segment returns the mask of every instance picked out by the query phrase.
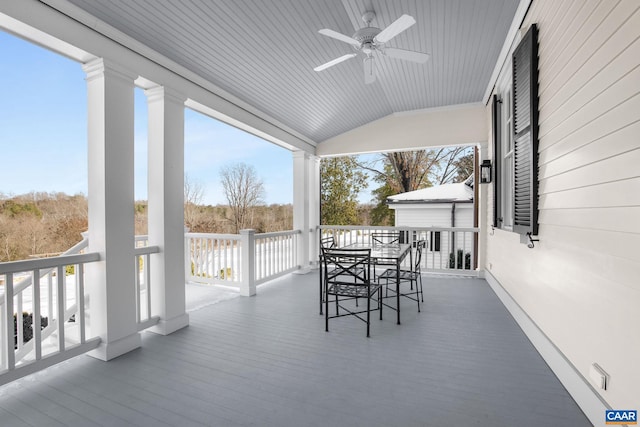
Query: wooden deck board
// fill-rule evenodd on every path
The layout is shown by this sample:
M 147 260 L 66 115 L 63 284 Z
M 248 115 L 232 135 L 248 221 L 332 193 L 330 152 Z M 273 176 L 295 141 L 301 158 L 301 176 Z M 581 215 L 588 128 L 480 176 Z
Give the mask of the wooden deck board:
M 351 317 L 330 320 L 330 333 L 324 332 L 324 317 L 317 315 L 317 273 L 305 275 L 290 275 L 258 288 L 257 297 L 231 299 L 190 312 L 190 326 L 167 337 L 143 333 L 143 347 L 107 363 L 83 355 L 0 389 L 0 418 L 3 426 L 39 426 L 46 425 L 91 426 L 429 426 L 455 425 L 498 426 L 587 426 L 591 425 L 483 279 L 429 278 L 425 281 L 425 302 L 421 314 L 413 301 L 402 300 L 402 326 L 395 323 L 395 311 L 385 310 L 382 322 L 373 314 L 370 339 L 365 337 L 365 324 Z

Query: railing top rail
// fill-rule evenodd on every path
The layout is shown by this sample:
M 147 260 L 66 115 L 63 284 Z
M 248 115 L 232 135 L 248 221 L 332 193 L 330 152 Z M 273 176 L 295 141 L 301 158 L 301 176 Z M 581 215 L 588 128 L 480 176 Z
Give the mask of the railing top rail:
M 411 231 L 439 231 L 462 232 L 478 232 L 481 230 L 477 227 L 442 227 L 438 226 L 430 227 L 404 226 L 400 226 L 396 227 L 392 226 L 353 226 L 331 225 L 320 225 L 317 229 L 324 230 L 379 230 L 386 231 L 390 230 Z
M 134 249 L 134 255 L 142 255 L 155 253 L 159 253 L 160 251 L 160 247 L 158 246 L 148 246 L 144 247 L 139 247 Z
M 83 249 L 88 247 L 88 239 L 87 237 L 83 237 L 83 239 L 79 242 L 60 255 L 64 255 L 75 254 L 79 252 Z
M 360 229 L 365 230 L 390 230 L 398 228 L 393 226 L 373 226 L 351 225 L 319 225 L 318 228 L 321 229 L 333 229 L 356 230 Z
M 221 239 L 236 240 L 240 240 L 241 236 L 238 234 L 226 234 L 204 233 L 199 233 L 189 232 L 185 233 L 185 237 L 190 238 L 202 238 Z
M 274 232 L 255 234 L 255 238 L 257 239 L 262 238 L 277 237 L 282 236 L 288 236 L 297 234 L 301 234 L 303 232 L 300 230 L 288 230 L 286 231 Z
M 38 269 L 51 268 L 82 263 L 95 262 L 100 260 L 100 254 L 96 252 L 94 253 L 67 255 L 63 255 L 52 258 L 47 258 L 24 260 L 0 263 L 0 274 L 7 274 L 32 271 Z

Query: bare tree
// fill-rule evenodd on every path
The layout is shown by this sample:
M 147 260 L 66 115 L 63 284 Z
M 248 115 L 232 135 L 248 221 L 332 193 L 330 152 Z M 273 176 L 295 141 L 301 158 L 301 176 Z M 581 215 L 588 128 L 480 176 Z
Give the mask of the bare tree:
M 454 181 L 460 172 L 459 161 L 468 151 L 469 147 L 450 147 L 444 148 L 414 151 L 382 153 L 375 160 L 367 162 L 358 162 L 358 166 L 364 170 L 373 173 L 373 177 L 376 182 L 380 183 L 380 187 L 373 191 L 378 205 L 372 210 L 372 225 L 393 225 L 393 211 L 389 209 L 386 204 L 387 197 L 392 195 L 416 190 L 434 185 L 439 185 Z
M 198 182 L 191 179 L 188 174 L 185 174 L 184 181 L 184 220 L 187 227 L 193 231 L 198 219 L 199 207 L 204 196 L 204 191 L 202 185 Z
M 244 163 L 239 163 L 225 167 L 221 170 L 220 174 L 224 192 L 231 210 L 232 216 L 231 220 L 236 234 L 240 230 L 250 226 L 250 215 L 252 208 L 260 204 L 264 193 L 264 188 L 263 183 L 257 176 L 255 169 L 251 166 Z

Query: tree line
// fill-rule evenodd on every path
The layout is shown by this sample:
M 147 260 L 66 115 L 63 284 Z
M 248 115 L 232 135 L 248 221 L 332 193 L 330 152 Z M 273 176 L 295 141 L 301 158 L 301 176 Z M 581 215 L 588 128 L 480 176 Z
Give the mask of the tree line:
M 62 193 L 34 193 L 12 196 L 0 194 L 0 262 L 14 261 L 32 257 L 55 256 L 67 250 L 82 240 L 82 233 L 88 230 L 88 221 L 87 198 L 83 195 L 69 195 Z M 226 205 L 203 205 L 189 206 L 185 202 L 185 224 L 190 231 L 204 233 L 236 233 L 236 222 L 233 216 L 234 207 Z M 293 208 L 291 204 L 261 204 L 250 208 L 246 216 L 243 228 L 254 228 L 259 233 L 293 229 Z M 137 235 L 147 235 L 147 201 L 136 201 L 134 211 L 135 231 Z

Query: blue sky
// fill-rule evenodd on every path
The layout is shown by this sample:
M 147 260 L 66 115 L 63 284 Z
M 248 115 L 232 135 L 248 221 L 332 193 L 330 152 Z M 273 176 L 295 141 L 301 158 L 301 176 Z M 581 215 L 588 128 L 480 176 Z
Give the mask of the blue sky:
M 64 192 L 68 194 L 87 193 L 86 92 L 85 76 L 80 64 L 8 34 L 0 31 L 0 194 L 17 195 L 32 192 Z M 242 161 L 253 166 L 264 183 L 266 203 L 291 203 L 293 190 L 292 157 L 289 151 L 249 134 L 185 108 L 185 170 L 191 181 L 200 184 L 204 190 L 204 204 L 226 203 L 219 181 L 220 167 Z M 135 195 L 138 200 L 147 199 L 146 157 L 147 117 L 146 100 L 142 90 L 137 89 L 135 96 Z

